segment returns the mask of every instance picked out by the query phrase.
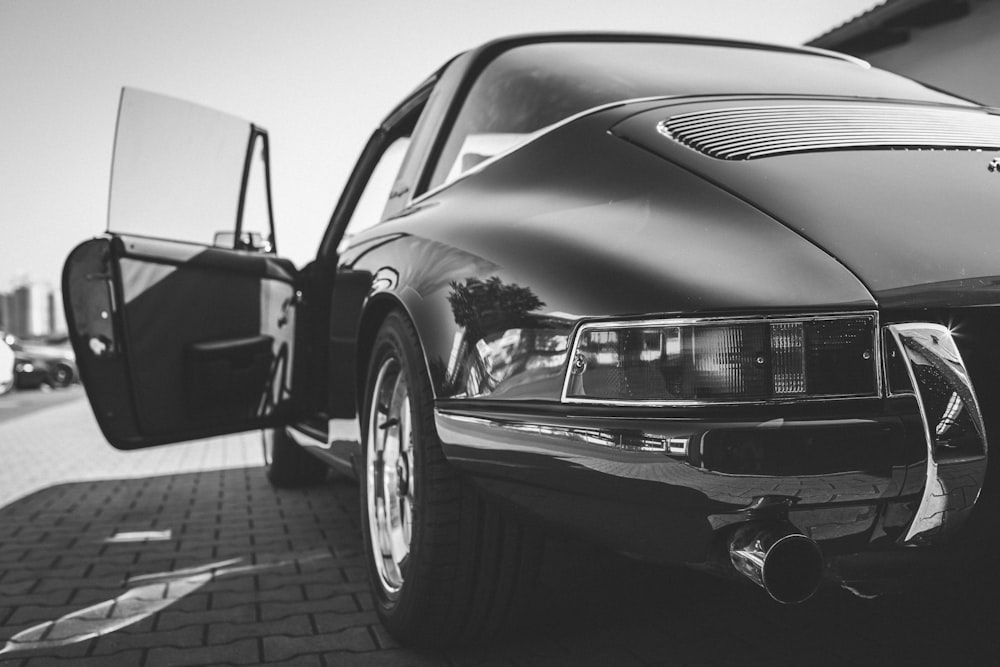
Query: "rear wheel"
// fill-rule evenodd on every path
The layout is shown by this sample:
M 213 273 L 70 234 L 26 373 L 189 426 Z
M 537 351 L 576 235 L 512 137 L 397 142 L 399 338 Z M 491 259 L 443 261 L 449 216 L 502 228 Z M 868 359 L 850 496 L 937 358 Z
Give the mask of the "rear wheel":
M 266 429 L 261 432 L 265 463 L 269 480 L 275 487 L 290 488 L 306 486 L 321 483 L 327 476 L 327 466 L 321 461 L 308 453 L 287 434 L 283 427 L 274 429 Z
M 509 626 L 529 593 L 541 554 L 540 537 L 485 503 L 468 481 L 458 475 L 445 460 L 434 426 L 432 393 L 415 329 L 402 312 L 391 313 L 380 329 L 369 366 L 365 412 L 365 459 L 361 509 L 368 569 L 377 611 L 387 629 L 399 640 L 412 645 L 437 646 L 486 639 Z

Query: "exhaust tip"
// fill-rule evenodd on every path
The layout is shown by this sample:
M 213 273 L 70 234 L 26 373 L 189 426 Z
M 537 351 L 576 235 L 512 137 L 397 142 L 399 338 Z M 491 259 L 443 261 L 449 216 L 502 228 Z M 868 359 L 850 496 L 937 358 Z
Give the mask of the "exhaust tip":
M 813 596 L 822 581 L 824 566 L 822 554 L 817 544 L 811 539 L 797 532 L 789 523 L 768 524 L 749 524 L 736 531 L 730 541 L 729 550 L 731 563 L 736 570 L 764 589 L 772 599 L 783 604 L 794 604 L 804 602 Z
M 822 555 L 816 543 L 803 535 L 792 534 L 778 540 L 768 551 L 762 565 L 763 588 L 777 602 L 785 604 L 795 604 L 807 601 L 817 590 L 822 580 L 824 565 Z

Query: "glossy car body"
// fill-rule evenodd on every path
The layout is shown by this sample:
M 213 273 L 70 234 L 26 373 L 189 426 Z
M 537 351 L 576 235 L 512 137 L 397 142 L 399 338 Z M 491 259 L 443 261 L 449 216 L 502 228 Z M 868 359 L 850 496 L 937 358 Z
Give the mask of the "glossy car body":
M 73 251 L 64 276 L 68 321 L 88 394 L 107 438 L 118 448 L 132 448 L 257 427 L 287 427 L 294 441 L 331 465 L 365 479 L 368 406 L 387 320 L 412 324 L 432 395 L 434 430 L 448 465 L 511 515 L 649 560 L 744 573 L 782 602 L 808 598 L 820 577 L 865 594 L 896 586 L 917 562 L 948 556 L 990 516 L 979 498 L 986 476 L 986 436 L 999 395 L 992 333 L 998 321 L 993 214 L 1000 204 L 1000 177 L 989 161 L 1000 147 L 1000 120 L 987 109 L 835 54 L 756 44 L 642 35 L 537 35 L 495 41 L 455 58 L 403 101 L 374 132 L 337 206 L 315 261 L 300 271 L 272 254 L 149 238 L 119 227 Z M 764 353 L 739 368 L 747 375 L 755 364 L 776 379 L 757 394 L 675 394 L 658 384 L 637 394 L 627 379 L 593 391 L 575 380 L 606 362 L 583 351 L 587 340 L 618 340 L 618 332 L 708 332 L 713 329 L 765 331 Z M 359 221 L 357 212 L 394 143 L 409 138 L 374 218 Z M 779 388 L 777 367 L 785 335 L 811 346 L 792 366 L 818 370 L 790 390 Z M 790 544 L 791 580 L 770 583 L 766 558 Z M 249 125 L 244 190 L 253 150 L 267 135 Z M 396 590 L 380 569 L 389 615 Z M 631 359 L 622 346 L 604 378 Z

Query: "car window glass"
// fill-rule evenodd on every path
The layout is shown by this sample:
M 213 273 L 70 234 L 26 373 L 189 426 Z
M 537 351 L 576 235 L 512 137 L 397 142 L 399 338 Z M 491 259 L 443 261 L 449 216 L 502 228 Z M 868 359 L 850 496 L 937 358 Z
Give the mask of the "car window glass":
M 664 91 L 662 79 L 649 72 L 649 63 L 662 60 L 662 44 L 588 44 L 561 43 L 529 45 L 512 49 L 501 54 L 484 69 L 472 87 L 455 122 L 432 178 L 431 186 L 449 182 L 485 159 L 516 146 L 552 124 L 592 107 L 614 101 L 658 94 Z
M 366 185 L 346 227 L 340 247 L 344 247 L 351 237 L 381 221 L 384 216 L 387 203 L 398 173 L 410 143 L 410 137 L 400 137 L 390 144 L 380 157 Z
M 216 231 L 234 231 L 246 153 L 253 126 L 247 121 L 186 102 L 140 90 L 127 89 L 123 92 L 116 135 L 109 205 L 108 231 L 212 245 Z

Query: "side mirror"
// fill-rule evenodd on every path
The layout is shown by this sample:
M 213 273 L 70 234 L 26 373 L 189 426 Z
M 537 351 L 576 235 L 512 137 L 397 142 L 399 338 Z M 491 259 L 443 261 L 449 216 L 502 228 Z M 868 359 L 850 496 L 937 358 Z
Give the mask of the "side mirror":
M 262 234 L 258 232 L 241 232 L 237 240 L 235 233 L 231 231 L 219 231 L 214 234 L 213 243 L 214 247 L 224 248 L 266 253 L 272 252 L 273 248 L 271 242 L 263 238 Z

